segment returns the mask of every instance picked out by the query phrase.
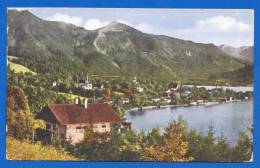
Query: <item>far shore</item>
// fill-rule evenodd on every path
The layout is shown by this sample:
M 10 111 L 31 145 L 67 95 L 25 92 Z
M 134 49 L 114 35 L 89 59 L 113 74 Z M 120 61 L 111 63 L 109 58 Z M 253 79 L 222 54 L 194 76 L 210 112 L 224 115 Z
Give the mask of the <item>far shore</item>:
M 131 111 L 143 110 L 156 109 L 171 108 L 183 107 L 196 106 L 211 106 L 220 104 L 225 103 L 230 103 L 235 102 L 246 101 L 244 100 L 232 100 L 234 101 L 226 102 L 207 102 L 195 105 L 187 104 L 171 105 L 154 106 L 149 106 L 139 107 L 135 107 L 128 110 L 127 113 Z

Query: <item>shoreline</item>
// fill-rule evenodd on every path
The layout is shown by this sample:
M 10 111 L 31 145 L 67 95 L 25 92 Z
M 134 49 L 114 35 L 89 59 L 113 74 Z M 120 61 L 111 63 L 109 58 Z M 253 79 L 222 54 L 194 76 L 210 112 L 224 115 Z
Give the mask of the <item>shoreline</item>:
M 169 108 L 180 107 L 186 107 L 191 106 L 193 105 L 185 104 L 182 104 L 178 105 L 169 105 L 155 106 L 146 106 L 139 108 L 141 107 L 135 107 L 130 109 L 125 113 L 132 111 L 144 110 L 157 109 Z
M 146 110 L 155 109 L 171 108 L 184 107 L 199 106 L 206 106 L 204 107 L 211 106 L 227 103 L 239 102 L 244 101 L 248 101 L 246 100 L 232 100 L 234 101 L 224 102 L 207 102 L 195 105 L 189 104 L 184 104 L 174 105 L 170 105 L 154 106 L 146 106 L 139 108 L 141 107 L 135 107 L 128 110 L 127 111 L 125 114 L 132 111 Z

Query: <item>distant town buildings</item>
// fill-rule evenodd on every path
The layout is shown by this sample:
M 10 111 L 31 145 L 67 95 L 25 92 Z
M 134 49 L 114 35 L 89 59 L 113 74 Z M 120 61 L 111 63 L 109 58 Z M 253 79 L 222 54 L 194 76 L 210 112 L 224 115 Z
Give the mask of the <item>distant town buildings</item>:
M 138 84 L 137 78 L 136 75 L 132 81 L 134 84 Z
M 129 98 L 125 97 L 121 97 L 118 102 L 121 104 L 129 104 L 130 103 Z
M 142 93 L 144 90 L 145 89 L 139 86 L 137 86 L 136 88 L 135 86 L 135 91 L 139 93 Z
M 92 90 L 93 89 L 93 85 L 92 84 L 89 80 L 89 79 L 87 74 L 87 79 L 85 80 L 79 80 L 78 85 L 80 87 L 87 90 Z
M 197 104 L 200 105 L 198 104 L 203 104 L 205 102 L 204 98 L 203 98 L 200 96 L 199 95 L 196 99 Z
M 56 87 L 57 86 L 57 82 L 55 80 L 52 84 L 52 87 Z

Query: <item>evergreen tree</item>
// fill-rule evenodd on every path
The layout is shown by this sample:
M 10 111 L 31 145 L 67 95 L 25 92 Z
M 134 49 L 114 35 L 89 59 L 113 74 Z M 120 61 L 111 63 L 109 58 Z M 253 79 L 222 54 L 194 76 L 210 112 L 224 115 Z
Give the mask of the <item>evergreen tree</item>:
M 28 103 L 27 98 L 24 93 L 23 90 L 18 87 L 14 86 L 8 86 L 7 94 L 7 120 L 8 134 L 16 138 L 21 140 L 24 139 L 30 139 L 32 138 L 35 125 L 35 121 L 33 115 L 30 110 L 29 107 Z

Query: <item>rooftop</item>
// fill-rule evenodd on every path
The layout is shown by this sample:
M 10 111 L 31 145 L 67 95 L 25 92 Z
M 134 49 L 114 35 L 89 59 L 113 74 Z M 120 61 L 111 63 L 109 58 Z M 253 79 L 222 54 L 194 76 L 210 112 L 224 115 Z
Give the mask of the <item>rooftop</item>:
M 113 111 L 112 107 L 105 103 L 98 103 L 96 104 L 88 104 L 87 108 L 84 108 L 84 106 L 73 104 L 51 104 L 46 107 L 40 114 L 38 117 L 47 121 L 54 117 L 59 124 L 65 125 L 71 124 L 90 123 L 108 122 L 117 123 L 121 123 L 122 119 Z M 53 118 L 51 122 L 54 122 Z M 52 117 L 49 115 L 53 115 Z

